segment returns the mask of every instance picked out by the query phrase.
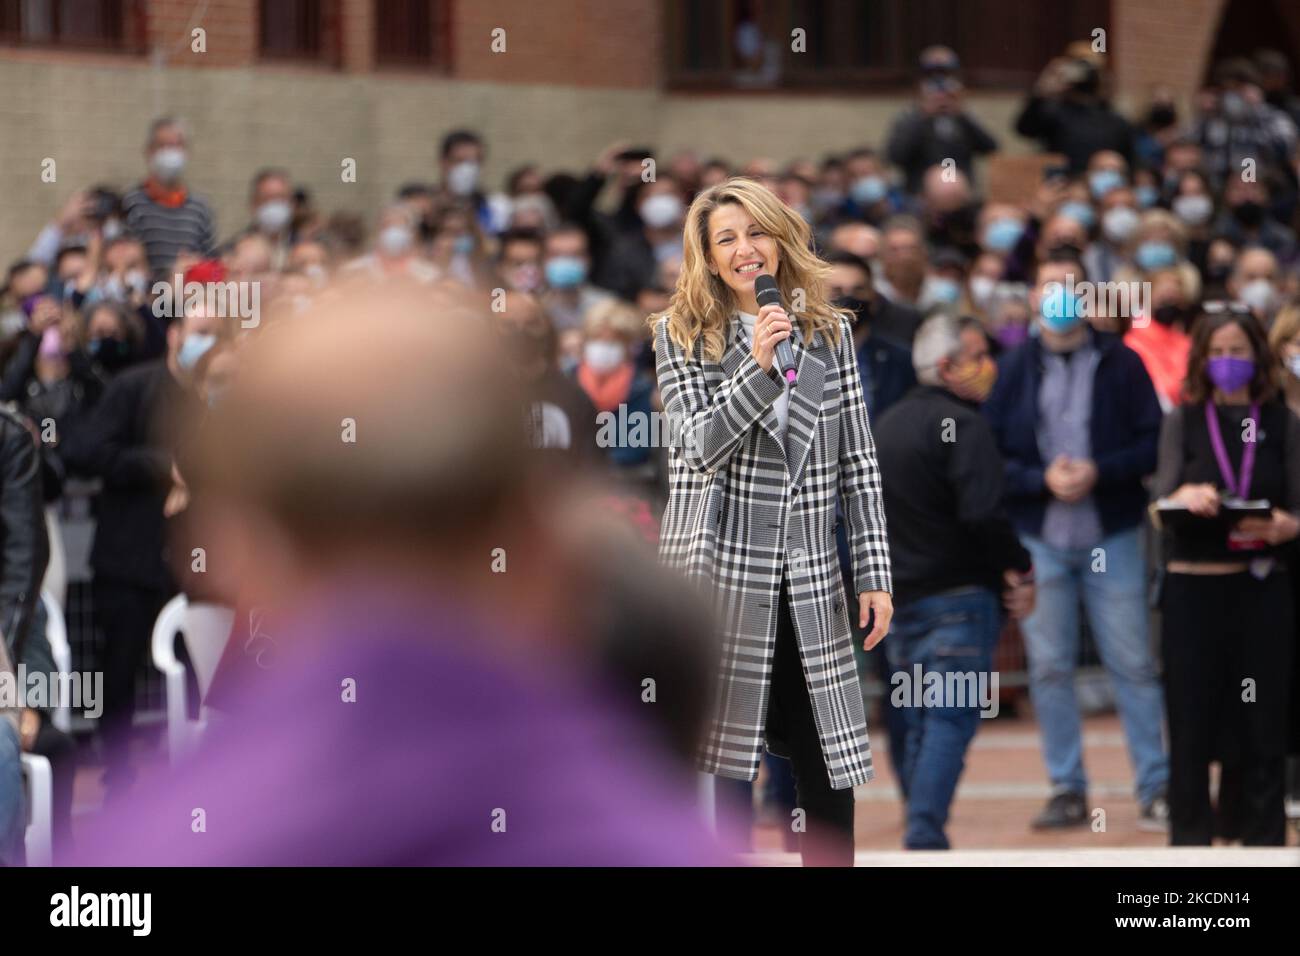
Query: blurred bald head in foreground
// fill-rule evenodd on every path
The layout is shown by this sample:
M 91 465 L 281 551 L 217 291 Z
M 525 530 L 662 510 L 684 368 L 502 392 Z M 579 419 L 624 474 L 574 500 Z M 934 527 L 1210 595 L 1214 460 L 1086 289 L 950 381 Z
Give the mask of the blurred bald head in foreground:
M 712 863 L 721 859 L 700 824 L 683 763 L 669 757 L 692 746 L 710 680 L 693 662 L 691 646 L 706 649 L 709 631 L 668 596 L 649 549 L 629 550 L 594 530 L 593 501 L 558 495 L 527 453 L 520 399 L 485 317 L 452 296 L 388 286 L 343 290 L 312 313 L 274 323 L 246 348 L 238 381 L 202 426 L 193 471 L 202 490 L 197 536 L 208 546 L 208 563 L 233 566 L 240 607 L 272 607 L 271 667 L 244 665 L 203 739 L 199 755 L 164 784 L 152 780 L 91 827 L 80 862 L 97 864 L 334 865 L 411 864 L 612 865 Z M 640 698 L 645 675 L 661 686 L 653 725 Z M 221 825 L 190 839 L 190 814 L 197 805 Z M 499 807 L 511 814 L 507 834 L 494 833 L 489 823 Z
M 452 295 L 386 284 L 382 287 L 352 286 L 308 314 L 279 321 L 248 347 L 238 383 L 204 425 L 196 469 L 214 504 L 205 532 L 240 569 L 251 600 L 278 603 L 317 576 L 360 561 L 472 579 L 490 571 L 491 551 L 521 537 L 529 510 L 548 490 L 536 486 L 523 442 L 519 397 L 484 316 Z

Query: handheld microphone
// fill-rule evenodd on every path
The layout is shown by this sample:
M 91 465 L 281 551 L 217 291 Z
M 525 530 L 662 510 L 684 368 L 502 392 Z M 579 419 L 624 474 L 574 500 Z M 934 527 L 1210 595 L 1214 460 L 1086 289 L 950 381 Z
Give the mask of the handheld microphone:
M 776 344 L 774 357 L 778 370 L 784 377 L 791 388 L 797 384 L 796 364 L 789 337 Z M 760 307 L 769 304 L 775 304 L 783 308 L 777 283 L 772 276 L 766 273 L 761 273 L 756 277 L 754 286 L 757 301 Z

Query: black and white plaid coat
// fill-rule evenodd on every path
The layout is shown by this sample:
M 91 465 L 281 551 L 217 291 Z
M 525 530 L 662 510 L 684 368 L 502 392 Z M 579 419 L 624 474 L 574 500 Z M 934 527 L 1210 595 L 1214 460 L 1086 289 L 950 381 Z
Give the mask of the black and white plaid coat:
M 699 769 L 726 777 L 755 780 L 763 749 L 782 574 L 786 576 L 801 658 L 831 785 L 839 790 L 870 781 L 874 773 L 848 615 L 858 610 L 846 607 L 836 545 L 836 501 L 839 496 L 847 520 L 857 592 L 892 589 L 880 477 L 848 321 L 842 320 L 838 349 L 821 333 L 815 333 L 809 348 L 796 321 L 792 338 L 799 378 L 790 396 L 787 432 L 782 442 L 773 403 L 785 386 L 757 365 L 738 317 L 732 317 L 721 363 L 705 361 L 698 340 L 691 361 L 667 334 L 666 319 L 656 325 L 657 376 L 669 428 L 681 429 L 670 450 L 670 496 L 662 524 L 660 558 L 705 584 L 715 597 L 724 632 L 714 718 L 699 754 Z

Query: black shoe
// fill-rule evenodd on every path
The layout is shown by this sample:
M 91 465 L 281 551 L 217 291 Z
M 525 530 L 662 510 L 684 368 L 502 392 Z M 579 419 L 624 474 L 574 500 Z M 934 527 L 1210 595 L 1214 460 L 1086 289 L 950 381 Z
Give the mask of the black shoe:
M 1051 797 L 1043 811 L 1032 821 L 1031 826 L 1034 830 L 1067 828 L 1087 825 L 1087 811 L 1085 795 L 1080 793 L 1064 792 Z

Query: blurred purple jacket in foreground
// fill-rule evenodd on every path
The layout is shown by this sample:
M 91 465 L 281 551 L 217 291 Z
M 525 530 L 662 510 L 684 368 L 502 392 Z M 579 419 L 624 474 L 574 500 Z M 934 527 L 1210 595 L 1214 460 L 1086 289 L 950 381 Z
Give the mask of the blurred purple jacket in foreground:
M 232 697 L 228 716 L 210 726 L 198 756 L 166 780 L 142 779 L 126 805 L 89 820 L 75 863 L 97 865 L 701 865 L 728 862 L 705 831 L 693 801 L 688 774 L 668 765 L 635 717 L 552 660 L 499 659 L 480 638 L 483 626 L 438 600 L 353 583 L 332 591 L 337 596 L 279 628 L 272 667 L 249 675 Z M 190 830 L 195 808 L 206 811 L 206 833 Z M 343 702 L 342 682 L 356 679 L 355 703 Z M 497 811 L 504 811 L 505 832 L 492 831 Z

